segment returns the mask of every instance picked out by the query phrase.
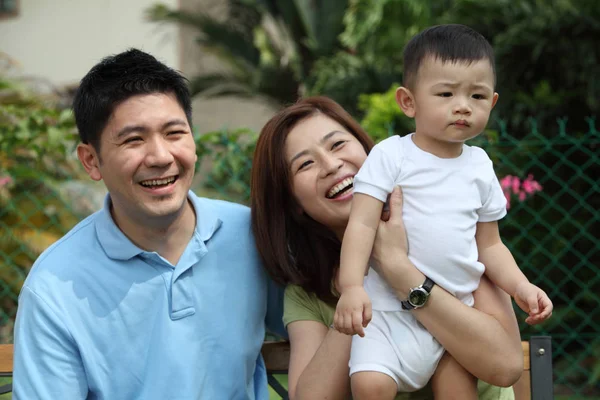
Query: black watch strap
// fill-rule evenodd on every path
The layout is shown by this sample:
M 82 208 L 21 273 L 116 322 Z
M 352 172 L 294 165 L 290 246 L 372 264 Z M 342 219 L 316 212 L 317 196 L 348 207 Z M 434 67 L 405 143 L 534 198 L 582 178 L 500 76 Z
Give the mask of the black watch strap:
M 428 277 L 427 276 L 422 286 L 429 294 L 435 284 L 433 280 Z
M 431 291 L 435 283 L 433 280 L 428 277 L 427 276 L 424 282 L 420 287 L 421 288 L 426 291 L 428 295 Z M 407 310 L 412 310 L 418 307 L 413 306 L 408 300 L 407 300 L 403 301 L 401 301 L 402 309 Z M 415 289 L 417 288 L 412 288 L 411 291 Z

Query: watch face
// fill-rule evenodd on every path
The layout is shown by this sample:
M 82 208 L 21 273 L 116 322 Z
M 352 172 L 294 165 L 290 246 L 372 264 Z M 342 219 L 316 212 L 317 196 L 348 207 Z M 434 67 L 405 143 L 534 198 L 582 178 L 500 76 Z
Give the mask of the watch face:
M 425 304 L 428 297 L 428 293 L 423 289 L 422 288 L 418 288 L 410 292 L 408 299 L 409 303 L 416 307 L 422 306 Z

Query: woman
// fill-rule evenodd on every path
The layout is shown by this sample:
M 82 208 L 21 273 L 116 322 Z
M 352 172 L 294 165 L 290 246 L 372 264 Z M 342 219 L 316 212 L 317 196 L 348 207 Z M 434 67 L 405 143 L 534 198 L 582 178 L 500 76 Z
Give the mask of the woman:
M 305 98 L 278 113 L 264 127 L 259 138 L 254 157 L 251 188 L 252 224 L 260 254 L 271 276 L 280 283 L 289 285 L 286 290 L 284 318 L 291 344 L 291 353 L 288 379 L 290 399 L 348 398 L 350 392 L 348 370 L 351 337 L 331 329 L 336 301 L 334 282 L 338 269 L 341 240 L 349 218 L 352 195 L 352 181 L 373 145 L 372 140 L 341 106 L 326 97 Z M 470 308 L 436 285 L 433 289 L 426 306 L 414 312 L 416 317 L 444 347 L 449 355 L 440 363 L 453 362 L 452 357 L 477 378 L 499 386 L 510 386 L 519 378 L 523 364 L 518 328 L 509 297 L 484 278 L 475 294 L 475 308 Z M 390 219 L 380 223 L 372 257 L 379 271 L 401 299 L 406 299 L 409 289 L 423 283 L 424 275 L 408 260 L 406 238 L 402 222 L 400 190 L 395 189 L 390 202 Z M 512 390 L 480 385 L 480 394 L 483 398 L 512 398 Z M 427 395 L 426 390 L 404 398 L 416 399 Z M 487 397 L 484 391 L 496 393 Z

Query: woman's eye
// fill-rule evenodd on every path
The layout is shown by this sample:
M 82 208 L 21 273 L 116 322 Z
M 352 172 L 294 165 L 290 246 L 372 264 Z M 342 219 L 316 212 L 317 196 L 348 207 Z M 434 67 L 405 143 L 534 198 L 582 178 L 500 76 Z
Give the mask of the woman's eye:
M 444 97 L 451 97 L 452 95 L 452 93 L 450 92 L 442 92 L 437 94 L 439 95 L 437 96 Z
M 303 169 L 312 163 L 312 161 L 310 160 L 308 160 L 304 162 L 298 167 L 298 171 L 302 170 Z
M 332 149 L 334 149 L 344 144 L 346 142 L 345 141 L 341 141 L 341 140 L 336 142 L 332 145 Z

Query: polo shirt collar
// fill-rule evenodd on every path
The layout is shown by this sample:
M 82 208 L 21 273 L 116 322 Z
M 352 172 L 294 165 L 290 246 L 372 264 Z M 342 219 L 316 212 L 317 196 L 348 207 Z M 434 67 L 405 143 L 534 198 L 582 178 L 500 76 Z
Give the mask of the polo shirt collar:
M 148 253 L 135 245 L 120 229 L 115 223 L 110 212 L 111 201 L 108 193 L 104 201 L 104 207 L 98 212 L 95 225 L 96 229 L 96 233 L 100 244 L 110 259 L 123 260 L 128 260 L 142 253 Z M 192 191 L 188 191 L 188 198 L 194 208 L 196 219 L 195 236 L 204 242 L 208 241 L 220 227 L 222 222 L 218 215 L 216 208 L 206 199 L 199 198 Z

